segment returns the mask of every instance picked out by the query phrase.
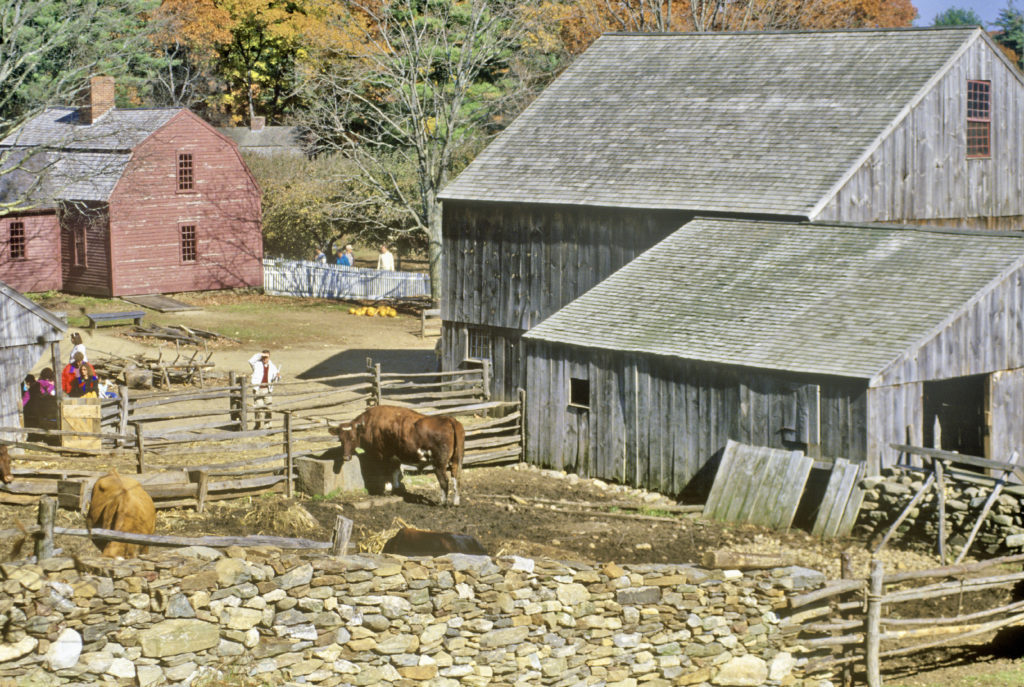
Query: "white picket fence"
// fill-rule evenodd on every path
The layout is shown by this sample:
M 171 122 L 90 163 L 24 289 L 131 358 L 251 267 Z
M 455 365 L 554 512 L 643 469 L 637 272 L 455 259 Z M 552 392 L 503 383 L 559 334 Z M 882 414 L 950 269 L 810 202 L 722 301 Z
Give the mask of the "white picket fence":
M 264 259 L 264 291 L 269 294 L 337 299 L 372 300 L 407 298 L 430 296 L 429 275 L 421 273 L 385 271 L 312 262 L 277 259 Z

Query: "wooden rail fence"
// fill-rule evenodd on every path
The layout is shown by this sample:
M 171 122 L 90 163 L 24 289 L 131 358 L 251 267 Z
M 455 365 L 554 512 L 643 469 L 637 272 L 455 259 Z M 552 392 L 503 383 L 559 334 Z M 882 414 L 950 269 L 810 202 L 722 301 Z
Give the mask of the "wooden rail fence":
M 823 588 L 791 597 L 789 615 L 780 623 L 783 631 L 794 636 L 794 644 L 810 657 L 804 672 L 808 675 L 839 669 L 849 671 L 857 664 L 862 665 L 868 687 L 881 687 L 881 660 L 959 642 L 1007 627 L 1024 625 L 1024 600 L 1012 598 L 1013 592 L 1024 578 L 1020 568 L 1024 553 L 975 563 L 946 566 L 928 570 L 886 574 L 880 560 L 872 560 L 870 577 L 866 579 L 847 578 L 827 583 Z M 900 604 L 942 598 L 954 609 L 951 614 L 927 617 L 908 617 L 907 613 L 895 610 Z M 993 590 L 1005 590 L 1005 603 L 991 604 Z

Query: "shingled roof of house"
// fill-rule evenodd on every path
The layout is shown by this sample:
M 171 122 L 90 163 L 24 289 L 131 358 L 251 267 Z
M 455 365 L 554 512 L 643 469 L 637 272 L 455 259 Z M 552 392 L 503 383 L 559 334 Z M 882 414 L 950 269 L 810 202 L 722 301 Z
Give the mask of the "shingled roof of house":
M 109 197 L 130 159 L 132 150 L 182 110 L 178 108 L 131 109 L 111 109 L 92 124 L 83 124 L 78 107 L 53 107 L 45 110 L 0 142 L 0 149 L 10 149 L 6 165 L 13 166 L 16 161 L 28 168 L 23 172 L 6 173 L 0 185 L 0 198 L 27 195 L 43 204 L 57 200 L 103 201 Z M 42 183 L 36 181 L 43 172 Z
M 696 218 L 525 334 L 524 338 L 606 350 L 627 351 L 733 365 L 870 379 L 896 358 L 929 335 L 978 294 L 1024 264 L 1024 235 L 1016 233 L 967 232 L 945 229 Z
M 750 33 L 608 34 L 598 39 L 443 191 L 441 199 L 452 199 L 653 208 L 811 217 L 815 205 L 834 194 L 838 184 L 909 110 L 974 40 L 989 40 L 980 28 L 949 28 Z

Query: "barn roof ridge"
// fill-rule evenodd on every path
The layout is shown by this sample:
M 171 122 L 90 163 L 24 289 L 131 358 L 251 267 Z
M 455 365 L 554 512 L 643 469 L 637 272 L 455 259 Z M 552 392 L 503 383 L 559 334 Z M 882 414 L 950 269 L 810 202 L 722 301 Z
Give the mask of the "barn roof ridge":
M 1024 263 L 1024 237 L 1003 232 L 973 232 L 974 240 L 964 241 L 957 230 L 869 224 L 809 222 L 787 223 L 768 221 L 696 218 L 523 335 L 525 339 L 760 368 L 871 379 L 993 284 Z M 921 279 L 921 273 L 934 273 L 942 278 Z
M 943 31 L 954 29 L 977 29 L 984 31 L 983 26 L 971 24 L 957 25 L 930 26 L 920 27 L 915 26 L 903 27 L 850 27 L 807 29 L 779 29 L 712 31 L 608 31 L 601 34 L 603 36 L 641 37 L 646 36 L 689 36 L 714 37 L 742 35 L 789 35 L 812 34 L 865 33 L 912 32 Z
M 786 225 L 793 224 L 801 224 L 811 226 L 874 229 L 885 231 L 907 231 L 927 233 L 979 236 L 996 236 L 1009 239 L 1024 240 L 1024 231 L 1012 231 L 954 226 L 862 221 L 822 220 L 797 221 L 772 217 L 756 218 L 697 214 L 692 219 L 712 220 L 716 221 L 725 220 L 736 223 L 764 224 L 769 223 Z

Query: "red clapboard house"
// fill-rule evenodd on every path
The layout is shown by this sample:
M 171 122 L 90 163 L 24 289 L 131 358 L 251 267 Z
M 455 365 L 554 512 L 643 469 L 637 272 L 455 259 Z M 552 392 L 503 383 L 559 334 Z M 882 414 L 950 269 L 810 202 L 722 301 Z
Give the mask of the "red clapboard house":
M 22 291 L 59 290 L 102 297 L 262 286 L 261 194 L 257 184 L 242 160 L 236 144 L 185 108 L 123 109 L 113 107 L 114 81 L 108 77 L 93 77 L 88 107 L 48 108 L 0 143 L 0 155 L 7 155 L 6 165 L 19 161 L 28 170 L 0 176 L 0 203 L 28 197 L 35 210 L 0 216 L 0 279 Z

